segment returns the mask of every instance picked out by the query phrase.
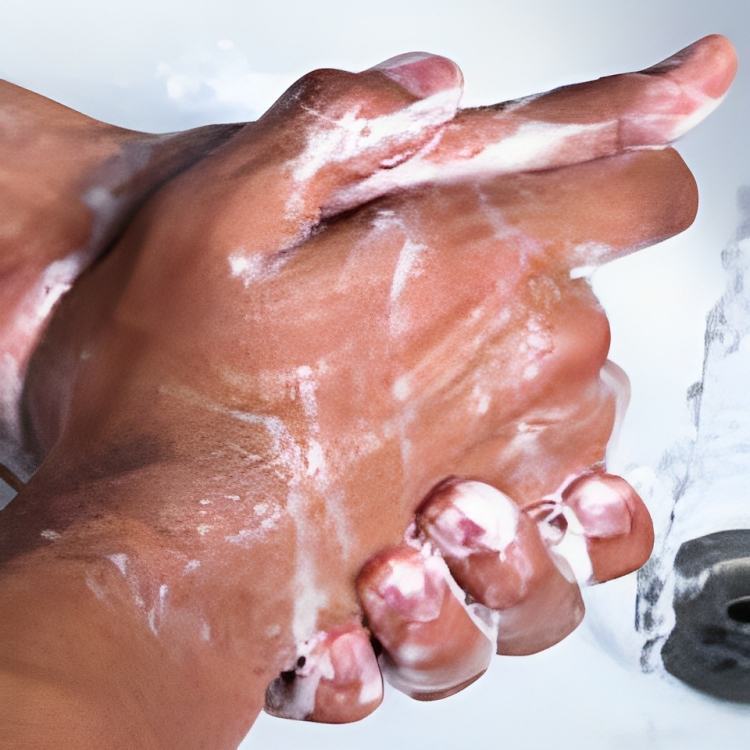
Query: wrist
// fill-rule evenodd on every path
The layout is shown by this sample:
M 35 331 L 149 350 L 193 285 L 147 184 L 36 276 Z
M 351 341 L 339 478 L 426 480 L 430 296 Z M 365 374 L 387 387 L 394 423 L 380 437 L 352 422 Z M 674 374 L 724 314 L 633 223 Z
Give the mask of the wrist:
M 263 705 L 266 686 L 283 667 L 290 618 L 277 606 L 264 602 L 257 585 L 283 590 L 281 581 L 272 581 L 273 566 L 258 559 L 265 576 L 214 564 L 186 544 L 179 533 L 115 513 L 118 491 L 125 492 L 124 482 L 101 499 L 101 512 L 64 525 L 37 519 L 35 504 L 76 506 L 76 495 L 37 497 L 36 478 L 1 515 L 3 535 L 16 543 L 14 553 L 0 566 L 0 612 L 8 614 L 0 617 L 0 690 L 10 696 L 0 707 L 5 747 L 107 747 L 180 748 L 196 745 L 201 736 L 206 746 L 236 748 Z M 86 505 L 88 490 L 78 492 L 78 507 Z

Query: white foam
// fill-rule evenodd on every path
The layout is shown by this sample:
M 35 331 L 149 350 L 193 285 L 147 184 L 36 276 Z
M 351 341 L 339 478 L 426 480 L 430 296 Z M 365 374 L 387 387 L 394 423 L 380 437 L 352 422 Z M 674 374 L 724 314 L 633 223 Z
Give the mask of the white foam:
M 123 553 L 114 553 L 116 554 L 105 555 L 106 559 L 110 560 L 118 569 L 123 576 L 127 578 L 129 560 L 128 555 Z
M 287 255 L 269 255 L 258 252 L 254 253 L 247 253 L 244 249 L 240 249 L 228 256 L 228 261 L 231 277 L 241 280 L 245 289 L 249 289 L 255 283 L 274 278 L 289 259 Z
M 393 113 L 373 118 L 360 117 L 358 109 L 351 110 L 338 119 L 333 120 L 325 115 L 310 108 L 306 108 L 311 115 L 320 119 L 320 126 L 310 130 L 306 147 L 293 166 L 293 177 L 298 182 L 305 182 L 313 178 L 320 169 L 332 163 L 350 160 L 370 150 L 381 148 L 388 142 L 392 149 L 411 140 L 425 129 L 442 125 L 452 119 L 458 107 L 463 89 L 457 88 L 439 92 Z
M 464 516 L 481 528 L 483 532 L 479 540 L 482 545 L 489 549 L 504 553 L 508 545 L 516 539 L 520 514 L 518 507 L 503 493 L 490 485 L 480 482 L 472 481 L 457 483 L 454 487 L 454 505 Z
M 575 265 L 569 273 L 569 278 L 574 279 L 589 277 L 592 273 L 604 263 L 613 258 L 615 254 L 615 249 L 611 246 L 605 243 L 588 241 L 577 245 L 571 252 L 572 262 L 579 265 Z
M 408 375 L 400 375 L 394 382 L 392 388 L 392 393 L 395 399 L 401 402 L 407 401 L 411 393 L 411 389 Z
M 491 404 L 492 399 L 491 394 L 485 392 L 473 394 L 478 397 L 475 409 L 477 414 L 482 415 L 487 413 Z
M 334 214 L 398 190 L 429 183 L 438 184 L 492 175 L 499 175 L 541 169 L 558 166 L 556 156 L 565 142 L 585 134 L 595 135 L 613 126 L 612 122 L 599 123 L 590 125 L 572 124 L 559 124 L 536 121 L 521 122 L 515 133 L 487 146 L 482 150 L 468 158 L 461 157 L 448 161 L 433 161 L 429 158 L 438 141 L 431 143 L 409 160 L 391 169 L 377 172 L 368 178 L 337 193 L 325 207 L 324 214 Z
M 201 625 L 201 640 L 204 642 L 210 642 L 211 638 L 211 629 L 209 624 L 204 621 Z
M 689 117 L 681 117 L 672 130 L 668 140 L 675 140 L 681 137 L 696 126 L 706 118 L 724 101 L 726 94 L 716 98 L 708 96 L 698 90 L 694 90 L 690 92 L 697 100 L 703 99 L 702 103 Z
M 305 498 L 292 488 L 288 494 L 287 510 L 296 527 L 296 558 L 294 578 L 294 606 L 292 628 L 294 640 L 301 643 L 306 640 L 316 631 L 319 612 L 328 605 L 328 594 L 323 588 L 319 588 L 315 563 L 317 538 L 310 526 L 312 521 L 308 518 Z
M 298 390 L 305 414 L 309 420 L 317 420 L 318 412 L 316 393 L 318 385 L 311 367 L 307 365 L 297 367 L 296 372 L 297 384 Z M 317 422 L 313 422 L 311 426 L 315 432 L 318 432 Z
M 411 241 L 408 237 L 404 243 L 400 252 L 394 273 L 390 293 L 390 297 L 391 303 L 395 303 L 398 299 L 406 285 L 409 278 L 420 275 L 422 270 L 420 262 L 422 253 L 427 249 L 425 245 Z
M 307 464 L 307 475 L 313 477 L 318 477 L 322 476 L 326 467 L 325 455 L 322 446 L 315 440 L 311 438 L 306 456 Z
M 561 512 L 567 522 L 567 528 L 561 540 L 552 549 L 568 563 L 579 585 L 591 585 L 594 581 L 593 568 L 589 554 L 583 527 L 574 511 L 568 506 L 562 506 Z M 563 567 L 558 566 L 565 576 L 566 572 Z
M 263 537 L 261 535 L 257 529 L 240 529 L 237 534 L 233 534 L 225 536 L 225 540 L 231 544 L 234 544 L 247 547 L 253 546 L 253 544 Z
M 22 305 L 17 324 L 21 331 L 30 335 L 36 334 L 42 323 L 46 320 L 53 308 L 64 294 L 71 288 L 75 280 L 83 270 L 86 264 L 82 253 L 77 252 L 59 260 L 52 262 L 43 272 L 39 280 Z
M 405 597 L 412 597 L 422 593 L 425 589 L 425 574 L 421 566 L 401 561 L 399 561 L 395 564 L 390 564 L 389 573 L 384 585 L 386 587 L 391 587 L 397 590 Z

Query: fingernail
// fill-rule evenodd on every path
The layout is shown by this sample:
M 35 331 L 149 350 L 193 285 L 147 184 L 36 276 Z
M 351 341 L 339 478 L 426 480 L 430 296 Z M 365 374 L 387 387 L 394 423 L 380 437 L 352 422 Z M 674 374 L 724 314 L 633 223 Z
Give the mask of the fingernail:
M 348 713 L 353 714 L 357 709 L 372 705 L 379 705 L 383 696 L 383 683 L 378 663 L 369 638 L 363 630 L 359 629 L 339 635 L 330 643 L 330 653 L 334 674 L 331 685 L 339 695 L 356 694 L 357 705 L 350 708 Z
M 450 60 L 444 57 L 423 52 L 410 52 L 393 57 L 374 66 L 369 70 L 377 70 L 390 78 L 418 98 L 423 99 L 442 91 L 463 87 L 463 76 L 459 67 Z
M 614 475 L 599 473 L 586 475 L 575 481 L 563 492 L 563 503 L 572 509 L 581 525 L 586 536 L 592 538 L 607 538 L 625 535 L 632 530 L 632 512 L 628 499 L 633 490 L 626 481 Z
M 489 551 L 503 552 L 516 538 L 520 511 L 508 496 L 490 485 L 476 481 L 456 481 L 439 488 L 427 501 L 419 513 L 419 526 L 444 554 L 457 559 L 463 559 L 476 552 Z
M 408 547 L 402 547 L 389 554 L 387 562 L 376 559 L 362 571 L 358 584 L 360 597 L 369 621 L 382 623 L 385 628 L 395 628 L 404 622 L 430 622 L 437 618 L 448 590 L 445 580 L 428 567 L 420 552 Z
M 335 631 L 322 632 L 299 646 L 294 668 L 284 672 L 269 685 L 266 694 L 266 711 L 277 717 L 326 723 L 346 723 L 359 720 L 373 711 L 381 702 L 383 693 L 381 673 L 367 633 L 360 625 Z

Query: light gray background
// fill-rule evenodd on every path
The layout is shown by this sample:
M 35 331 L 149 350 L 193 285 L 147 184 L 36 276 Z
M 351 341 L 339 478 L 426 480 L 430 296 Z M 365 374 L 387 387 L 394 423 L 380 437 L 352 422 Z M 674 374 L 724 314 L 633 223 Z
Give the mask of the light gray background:
M 225 0 L 0 0 L 0 76 L 99 118 L 130 127 L 163 132 L 215 121 L 253 119 L 300 74 L 317 67 L 364 68 L 392 55 L 411 50 L 426 50 L 450 56 L 462 66 L 466 77 L 465 105 L 498 101 L 572 82 L 647 66 L 708 33 L 722 32 L 734 40 L 742 66 L 728 99 L 710 119 L 682 141 L 679 149 L 697 176 L 702 202 L 695 225 L 681 236 L 598 271 L 593 281 L 609 314 L 613 331 L 612 358 L 629 371 L 634 395 L 616 456 L 618 467 L 656 464 L 662 452 L 688 429 L 685 390 L 700 374 L 705 316 L 726 283 L 718 255 L 737 224 L 736 191 L 750 180 L 750 78 L 742 63 L 750 60 L 750 4 L 745 0 L 385 0 L 376 3 L 335 0 L 277 0 L 273 3 Z M 261 718 L 242 748 L 293 748 L 431 750 L 510 748 L 517 750 L 610 750 L 747 750 L 750 734 L 750 711 L 702 698 L 661 675 L 644 676 L 612 659 L 585 628 L 550 652 L 522 659 L 496 658 L 488 675 L 462 694 L 439 704 L 417 704 L 391 691 L 377 714 L 351 727 L 323 727 Z

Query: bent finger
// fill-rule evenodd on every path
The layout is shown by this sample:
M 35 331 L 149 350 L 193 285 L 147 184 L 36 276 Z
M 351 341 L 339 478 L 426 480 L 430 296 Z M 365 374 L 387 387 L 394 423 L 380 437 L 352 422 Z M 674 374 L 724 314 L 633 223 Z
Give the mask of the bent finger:
M 294 665 L 270 684 L 266 692 L 265 711 L 278 717 L 324 723 L 347 723 L 360 720 L 371 713 L 380 705 L 383 695 L 382 679 L 375 654 L 371 646 L 369 634 L 358 624 L 332 631 L 323 632 L 304 644 L 300 644 Z
M 432 139 L 439 128 L 454 117 L 462 92 L 463 78 L 459 67 L 445 57 L 411 52 L 359 73 L 325 69 L 310 72 L 294 84 L 258 121 L 239 133 L 214 161 L 193 172 L 185 183 L 191 190 L 199 183 L 203 197 L 223 206 L 236 206 L 235 216 L 243 214 L 250 198 L 255 206 L 252 223 L 259 240 L 254 250 L 271 252 L 287 249 L 305 238 L 322 217 L 321 207 L 328 204 L 333 193 L 344 190 L 380 170 L 389 170 L 414 155 Z
M 535 653 L 554 645 L 573 631 L 582 620 L 584 609 L 579 588 L 562 561 L 551 558 L 534 523 L 504 493 L 483 482 L 454 480 L 445 483 L 436 489 L 419 512 L 418 523 L 421 530 L 440 551 L 457 583 L 476 601 L 498 613 L 497 651 L 501 654 L 520 655 Z
M 547 93 L 493 106 L 461 111 L 441 132 L 438 139 L 417 155 L 394 169 L 378 172 L 362 182 L 336 194 L 330 202 L 340 210 L 404 188 L 427 183 L 549 169 L 575 164 L 640 148 L 666 145 L 687 132 L 717 107 L 732 81 L 737 67 L 736 55 L 730 41 L 714 34 L 698 41 L 659 64 L 640 72 L 611 76 L 594 81 L 560 88 Z
M 477 679 L 487 668 L 494 650 L 492 642 L 451 589 L 450 577 L 444 562 L 440 557 L 427 555 L 403 543 L 368 562 L 358 578 L 358 592 L 369 626 L 384 649 L 379 661 L 386 679 L 398 689 L 419 700 L 433 700 L 451 695 Z
M 628 482 L 621 477 L 603 472 L 590 472 L 573 481 L 562 493 L 562 504 L 572 511 L 583 533 L 592 571 L 592 582 L 602 582 L 625 575 L 638 569 L 647 561 L 653 549 L 654 533 L 651 517 L 642 500 Z
M 594 267 L 665 239 L 686 229 L 694 220 L 698 205 L 698 194 L 694 177 L 678 153 L 670 149 L 634 152 L 544 173 L 530 173 L 484 183 L 482 189 L 486 201 L 501 210 L 505 222 L 528 239 L 547 249 L 551 259 L 573 268 Z

